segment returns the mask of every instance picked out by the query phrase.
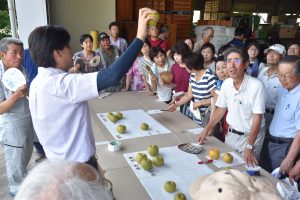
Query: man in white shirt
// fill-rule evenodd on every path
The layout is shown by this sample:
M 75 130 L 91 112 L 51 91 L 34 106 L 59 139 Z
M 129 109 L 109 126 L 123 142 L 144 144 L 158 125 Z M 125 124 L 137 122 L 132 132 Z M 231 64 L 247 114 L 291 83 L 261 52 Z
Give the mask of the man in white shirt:
M 278 95 L 278 89 L 281 85 L 281 84 L 278 78 L 278 64 L 279 62 L 285 55 L 286 54 L 284 45 L 279 44 L 274 44 L 264 51 L 266 55 L 267 61 L 267 67 L 266 67 L 259 73 L 258 78 L 258 79 L 262 81 L 266 90 L 266 110 L 265 114 L 266 126 L 264 126 L 268 129 L 272 120 L 274 113 L 274 109 L 277 101 Z
M 228 73 L 230 77 L 224 81 L 216 104 L 217 108 L 214 113 L 205 129 L 202 132 L 199 137 L 199 142 L 201 143 L 205 142 L 207 135 L 211 135 L 214 127 L 222 118 L 228 109 L 226 120 L 229 125 L 229 129 L 224 142 L 235 150 L 244 155 L 245 163 L 253 166 L 257 165 L 265 135 L 264 128 L 264 120 L 263 115 L 265 111 L 265 90 L 261 82 L 255 78 L 254 78 L 244 73 L 248 65 L 248 55 L 242 48 L 236 47 L 230 47 L 225 53 L 225 61 Z
M 92 131 L 90 119 L 90 115 L 87 101 L 98 96 L 98 93 L 102 90 L 117 83 L 124 76 L 131 66 L 142 46 L 143 42 L 147 35 L 147 21 L 154 18 L 147 14 L 156 12 L 148 8 L 144 8 L 139 10 L 139 19 L 138 24 L 137 37 L 133 42 L 125 53 L 107 69 L 102 70 L 98 72 L 81 74 L 69 74 L 68 71 L 72 65 L 72 51 L 69 45 L 70 37 L 69 33 L 62 26 L 45 26 L 36 28 L 29 36 L 29 48 L 33 59 L 38 66 L 43 66 L 38 68 L 38 74 L 31 84 L 30 93 L 30 110 L 32 114 L 33 122 L 38 137 L 45 150 L 46 155 L 49 160 L 62 159 L 79 162 L 84 162 L 99 170 L 95 155 L 96 151 L 94 137 Z
M 110 41 L 111 45 L 117 46 L 121 53 L 121 54 L 126 50 L 128 45 L 126 40 L 124 38 L 120 37 L 119 36 L 119 28 L 120 28 L 118 23 L 116 22 L 111 22 L 109 25 L 109 29 L 111 34 L 110 35 Z

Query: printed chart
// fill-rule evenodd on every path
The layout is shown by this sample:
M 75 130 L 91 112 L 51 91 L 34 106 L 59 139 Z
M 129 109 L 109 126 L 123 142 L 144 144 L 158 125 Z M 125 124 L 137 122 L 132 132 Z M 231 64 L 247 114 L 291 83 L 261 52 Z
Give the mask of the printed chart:
M 196 164 L 201 160 L 195 155 L 184 152 L 179 150 L 177 146 L 173 147 L 167 147 L 159 149 L 159 155 L 163 156 L 165 163 L 163 166 L 159 167 L 153 166 L 153 169 L 149 171 L 145 171 L 135 159 L 135 155 L 140 152 L 137 152 L 124 154 L 124 156 L 130 166 L 146 190 L 151 198 L 157 200 L 173 200 L 176 193 L 180 192 L 186 195 L 187 199 L 191 199 L 191 198 L 188 192 L 190 186 L 192 182 L 196 180 L 200 176 L 208 175 L 215 172 L 206 165 L 202 165 Z M 177 189 L 174 193 L 169 193 L 164 190 L 164 183 L 167 181 L 173 181 L 176 183 Z M 147 151 L 140 151 L 147 154 L 148 158 L 153 159 L 150 155 L 145 152 Z
M 128 139 L 147 136 L 162 134 L 171 133 L 171 131 L 165 127 L 153 118 L 143 110 L 128 110 L 126 111 L 119 111 L 123 114 L 123 118 L 119 120 L 116 122 L 111 122 L 107 117 L 107 113 L 98 113 L 97 116 L 113 136 L 116 140 Z M 126 127 L 126 132 L 123 134 L 118 133 L 117 130 L 117 126 L 119 125 L 125 125 Z M 149 126 L 149 130 L 143 131 L 145 130 L 141 130 L 140 125 L 143 123 L 147 123 Z

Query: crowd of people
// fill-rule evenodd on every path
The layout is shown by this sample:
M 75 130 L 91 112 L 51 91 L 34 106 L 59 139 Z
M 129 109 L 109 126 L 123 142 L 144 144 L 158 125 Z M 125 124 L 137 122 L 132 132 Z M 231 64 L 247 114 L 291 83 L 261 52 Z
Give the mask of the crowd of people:
M 82 34 L 79 40 L 82 50 L 74 54 L 69 45 L 71 36 L 64 27 L 51 25 L 35 28 L 28 38 L 29 49 L 23 51 L 23 44 L 19 39 L 3 38 L 0 42 L 0 78 L 8 68 L 19 68 L 28 79 L 28 84 L 19 88 L 15 91 L 10 91 L 0 82 L 0 141 L 3 147 L 10 193 L 12 197 L 16 195 L 27 173 L 26 169 L 34 147 L 39 154 L 41 159 L 46 157 L 55 164 L 46 164 L 32 173 L 42 174 L 43 167 L 47 166 L 56 169 L 58 163 L 78 172 L 76 181 L 105 180 L 103 172 L 97 161 L 95 142 L 91 126 L 90 117 L 87 101 L 98 96 L 100 92 L 140 91 L 145 89 L 149 96 L 156 95 L 159 101 L 165 102 L 168 110 L 172 112 L 178 110 L 201 126 L 205 126 L 199 137 L 199 143 L 205 143 L 208 136 L 215 136 L 243 155 L 246 163 L 253 166 L 259 165 L 271 172 L 280 166 L 280 173 L 298 181 L 300 176 L 300 43 L 295 41 L 286 47 L 278 43 L 271 45 L 262 50 L 260 42 L 253 39 L 245 41 L 243 27 L 237 27 L 233 39 L 216 50 L 211 41 L 214 35 L 214 28 L 206 27 L 198 41 L 188 38 L 184 41 L 177 41 L 172 47 L 168 47 L 166 40 L 171 33 L 168 26 L 163 26 L 160 33 L 157 26 L 147 26 L 147 21 L 154 18 L 147 14 L 156 12 L 145 7 L 139 13 L 137 37 L 129 46 L 126 40 L 119 36 L 120 28 L 116 21 L 109 24 L 110 37 L 105 31 L 98 35 L 99 48 L 93 51 L 93 37 L 88 34 Z M 34 195 L 38 200 L 41 196 L 53 195 L 50 191 L 42 193 L 52 183 L 59 188 L 66 188 L 66 192 L 61 189 L 53 193 L 61 198 L 74 190 L 41 175 L 36 177 L 29 176 L 17 196 L 21 200 L 27 195 L 29 200 Z M 103 198 L 108 199 L 115 198 L 103 183 Z M 48 180 L 38 187 L 30 185 L 34 178 Z M 68 179 L 75 174 L 60 173 Z M 95 64 L 91 62 L 96 56 L 100 60 Z M 95 169 L 101 178 L 95 178 Z M 82 170 L 86 170 L 90 172 L 83 175 Z M 29 90 L 29 102 L 26 97 Z M 60 163 L 57 159 L 65 160 Z M 56 170 L 51 172 L 59 174 Z

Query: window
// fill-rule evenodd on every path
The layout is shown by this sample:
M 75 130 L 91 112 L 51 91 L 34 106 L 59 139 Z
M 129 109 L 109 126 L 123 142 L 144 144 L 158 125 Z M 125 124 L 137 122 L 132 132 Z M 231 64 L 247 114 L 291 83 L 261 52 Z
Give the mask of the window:
M 197 23 L 198 21 L 199 19 L 200 21 L 201 11 L 199 10 L 194 10 L 193 13 L 193 23 Z
M 267 21 L 268 17 L 268 13 L 253 13 L 253 15 L 258 15 L 260 18 L 260 22 L 258 23 L 263 24 L 268 24 Z

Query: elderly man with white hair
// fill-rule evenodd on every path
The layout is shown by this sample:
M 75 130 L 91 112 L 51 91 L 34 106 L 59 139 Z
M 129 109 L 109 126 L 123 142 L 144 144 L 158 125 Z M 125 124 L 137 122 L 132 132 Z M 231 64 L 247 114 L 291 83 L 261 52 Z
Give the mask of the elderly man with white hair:
M 52 161 L 46 160 L 31 171 L 24 181 L 15 199 L 16 200 L 46 200 L 50 199 L 61 200 L 69 199 L 76 200 L 113 200 L 111 184 L 107 179 L 100 177 L 99 173 L 91 166 L 87 164 L 62 160 L 56 160 Z
M 2 81 L 0 83 L 0 142 L 3 146 L 6 165 L 6 170 L 10 193 L 12 197 L 16 194 L 22 181 L 26 174 L 26 168 L 31 158 L 33 147 L 33 134 L 34 132 L 27 97 L 26 99 L 27 91 L 27 85 L 21 86 L 15 91 L 11 91 L 5 87 Z M 23 52 L 23 44 L 20 40 L 12 38 L 2 38 L 0 41 L 0 52 L 2 60 L 0 60 L 0 80 L 2 80 L 3 75 L 6 70 L 12 68 L 20 69 L 24 74 L 25 70 L 22 66 Z
M 202 34 L 201 39 L 194 44 L 194 47 L 193 52 L 198 53 L 200 53 L 200 50 L 203 44 L 208 43 L 211 41 L 214 35 L 214 29 L 211 27 L 205 27 L 202 32 Z

